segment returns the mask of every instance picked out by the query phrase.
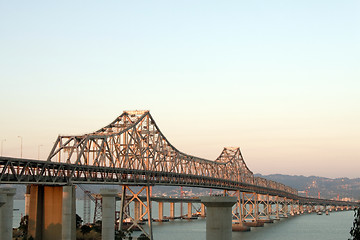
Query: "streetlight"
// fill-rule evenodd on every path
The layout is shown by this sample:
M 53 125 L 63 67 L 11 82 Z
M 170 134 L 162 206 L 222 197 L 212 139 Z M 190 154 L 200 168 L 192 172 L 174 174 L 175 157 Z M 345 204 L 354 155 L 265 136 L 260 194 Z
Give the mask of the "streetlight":
M 19 136 L 17 137 L 21 139 L 21 157 L 22 159 L 22 155 L 23 141 L 23 137 L 21 136 Z
M 4 140 L 1 140 L 1 156 L 3 156 L 3 142 L 7 140 L 6 139 L 2 139 Z
M 44 146 L 42 145 L 38 145 L 38 160 L 40 160 L 40 147 Z

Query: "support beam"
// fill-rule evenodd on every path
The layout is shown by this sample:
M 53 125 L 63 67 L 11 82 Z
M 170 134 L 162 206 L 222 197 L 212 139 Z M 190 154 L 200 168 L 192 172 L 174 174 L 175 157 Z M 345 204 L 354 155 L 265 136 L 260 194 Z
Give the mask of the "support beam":
M 25 213 L 24 211 L 25 217 L 27 214 L 27 216 L 29 215 L 30 207 L 30 185 L 28 185 L 26 186 L 25 201 Z
M 115 237 L 115 197 L 117 194 L 117 189 L 102 189 L 101 188 L 100 193 L 102 196 L 102 240 L 113 240 Z
M 13 236 L 12 232 L 13 214 L 13 198 L 16 192 L 16 188 L 0 188 L 0 239 L 3 240 L 12 240 L 12 236 Z
M 140 220 L 141 213 L 142 207 L 139 201 L 135 200 L 134 201 L 134 217 L 135 221 L 139 222 Z
M 62 210 L 63 190 L 63 186 L 53 186 L 31 185 L 30 190 L 30 206 L 29 213 L 28 234 L 29 238 L 31 236 L 36 240 L 46 239 L 57 240 L 62 240 Z
M 171 220 L 175 219 L 175 203 L 174 202 L 170 202 L 170 219 L 173 219 Z
M 205 205 L 202 203 L 201 204 L 201 217 L 206 217 Z
M 151 195 L 150 186 L 144 186 L 139 190 L 131 189 L 131 187 L 127 185 L 122 185 L 121 202 L 119 218 L 119 228 L 123 231 L 129 231 L 133 230 L 137 228 L 141 231 L 151 240 L 153 240 L 152 229 L 152 220 L 151 201 L 150 197 Z M 147 214 L 148 224 L 148 228 L 147 232 L 131 215 L 130 212 L 125 210 L 130 206 L 130 204 L 135 201 L 139 201 L 141 206 L 140 205 L 140 210 L 143 206 L 146 212 L 141 212 L 140 219 L 143 219 Z M 139 197 L 144 190 L 146 191 L 146 202 L 142 201 Z M 122 224 L 124 219 L 130 220 L 126 225 Z M 124 196 L 128 196 L 129 193 L 129 197 L 128 199 Z
M 209 196 L 206 197 L 201 197 L 201 202 L 204 203 L 207 209 L 206 226 L 206 240 L 232 240 L 232 207 L 237 201 L 237 197 Z
M 187 218 L 190 219 L 192 218 L 192 204 L 193 203 L 189 202 L 188 203 L 187 211 L 188 210 Z
M 165 218 L 163 217 L 164 215 L 164 202 L 158 202 L 158 216 L 160 221 L 161 221 Z
M 76 240 L 76 203 L 75 201 L 76 197 L 75 186 L 63 186 L 63 190 L 62 211 L 62 240 Z

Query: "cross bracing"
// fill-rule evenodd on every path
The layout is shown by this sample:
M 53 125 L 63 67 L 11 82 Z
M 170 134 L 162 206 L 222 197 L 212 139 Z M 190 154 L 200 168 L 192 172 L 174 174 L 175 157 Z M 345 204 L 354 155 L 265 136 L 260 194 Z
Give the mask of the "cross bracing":
M 56 141 L 46 161 L 0 157 L 0 182 L 12 183 L 67 184 L 76 183 L 146 185 L 172 185 L 202 187 L 253 192 L 302 200 L 297 194 L 297 190 L 283 184 L 273 181 L 258 177 L 254 177 L 252 172 L 247 167 L 239 147 L 224 148 L 219 157 L 214 161 L 208 160 L 183 153 L 173 146 L 162 133 L 156 124 L 149 111 L 124 111 L 121 115 L 108 125 L 92 133 L 74 136 L 59 136 Z

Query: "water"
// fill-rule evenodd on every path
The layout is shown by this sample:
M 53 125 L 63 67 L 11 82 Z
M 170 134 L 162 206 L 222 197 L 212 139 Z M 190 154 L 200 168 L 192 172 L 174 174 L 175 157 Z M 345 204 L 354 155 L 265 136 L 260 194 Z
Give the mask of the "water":
M 303 240 L 319 240 L 323 239 L 330 240 L 338 240 L 351 238 L 349 233 L 353 220 L 353 211 L 345 211 L 343 212 L 333 212 L 328 215 L 320 215 L 312 214 L 293 217 L 286 219 L 282 219 L 272 224 L 267 224 L 263 227 L 256 228 L 252 228 L 250 232 L 233 232 L 232 237 L 233 240 Z M 159 224 L 160 223 L 154 223 L 154 238 L 157 240 L 163 240 L 170 239 L 174 240 L 189 239 L 206 240 L 206 223 L 204 219 L 188 222 L 190 221 L 185 220 Z
M 330 240 L 337 240 L 350 238 L 349 232 L 352 226 L 353 219 L 353 211 L 342 211 L 340 212 L 332 212 L 328 215 L 305 214 L 301 216 L 291 217 L 287 219 L 282 219 L 272 224 L 265 224 L 265 227 L 254 228 L 249 232 L 233 232 L 232 240 L 305 240 L 319 240 L 323 239 Z M 202 219 L 196 220 L 178 220 L 162 223 L 153 223 L 154 240 L 178 240 L 189 239 L 206 240 L 206 220 Z M 13 226 L 18 228 L 21 216 L 24 212 L 24 200 L 14 200 L 14 209 L 20 209 L 14 212 L 14 217 Z M 77 199 L 77 212 L 82 218 L 83 214 L 83 202 Z M 158 214 L 157 207 L 157 203 L 153 203 L 153 217 L 157 218 Z M 169 206 L 165 203 L 164 210 L 164 215 L 169 216 Z M 183 214 L 187 213 L 187 204 L 183 204 Z M 180 213 L 180 204 L 176 204 L 176 213 Z M 93 214 L 93 206 L 90 214 Z M 139 235 L 135 232 L 134 236 Z

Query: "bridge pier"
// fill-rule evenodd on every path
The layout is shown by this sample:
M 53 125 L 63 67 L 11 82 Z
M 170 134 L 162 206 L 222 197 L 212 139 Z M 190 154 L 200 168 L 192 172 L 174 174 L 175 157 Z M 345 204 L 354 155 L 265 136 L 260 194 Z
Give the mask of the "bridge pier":
M 170 219 L 174 220 L 175 218 L 175 203 L 174 202 L 170 202 Z
M 281 212 L 283 216 L 281 217 L 286 218 L 288 218 L 288 204 L 287 199 L 288 198 L 284 197 L 282 202 L 281 203 L 281 207 L 280 212 Z
M 29 214 L 28 231 L 28 237 L 32 236 L 36 240 L 48 239 L 57 240 L 75 240 L 76 236 L 76 216 L 75 193 L 75 186 L 54 186 L 32 185 L 30 187 Z
M 158 212 L 159 210 L 158 215 L 158 217 L 161 222 L 163 220 L 164 210 L 164 202 L 159 201 L 158 204 Z
M 201 200 L 205 205 L 207 209 L 206 226 L 206 240 L 232 240 L 232 207 L 238 200 L 234 197 L 223 197 L 217 196 L 212 197 L 206 196 L 208 197 L 200 197 Z
M 280 220 L 280 215 L 279 200 L 279 196 L 276 196 L 275 199 L 276 203 L 275 210 L 276 215 L 275 213 L 275 220 Z
M 30 185 L 26 185 L 25 201 L 25 213 L 24 211 L 25 216 L 28 215 L 29 215 L 30 207 Z
M 201 204 L 201 217 L 206 217 L 205 205 L 202 203 Z
M 265 195 L 257 194 L 259 195 L 258 200 L 258 206 L 261 205 L 262 205 L 262 209 L 261 210 L 259 206 L 258 208 L 259 210 L 258 219 L 257 221 L 261 223 L 273 223 L 273 221 L 270 217 L 271 213 L 271 209 L 270 198 L 269 194 Z
M 3 240 L 12 240 L 12 236 L 13 236 L 12 232 L 13 214 L 13 199 L 16 192 L 16 188 L 0 188 L 0 239 Z
M 75 186 L 63 186 L 63 192 L 62 213 L 62 240 L 75 240 L 76 238 L 76 197 Z
M 150 186 L 142 186 L 140 190 L 131 189 L 130 185 L 122 185 L 121 200 L 119 218 L 119 228 L 123 231 L 130 231 L 135 229 L 135 228 L 140 230 L 151 240 L 153 240 L 152 227 L 152 216 L 151 201 L 150 197 L 151 195 Z M 148 228 L 148 232 L 143 228 L 135 218 L 131 217 L 130 212 L 127 212 L 126 210 L 132 202 L 137 202 L 135 201 L 140 201 L 140 219 L 144 218 L 147 214 Z M 140 196 L 143 191 L 146 191 L 146 202 L 140 199 Z M 130 220 L 125 226 L 122 221 L 126 219 Z M 131 195 L 127 199 L 127 191 Z M 115 238 L 107 238 L 112 240 Z M 145 210 L 143 213 L 143 206 Z M 115 220 L 113 223 L 113 228 L 114 226 Z M 113 198 L 115 202 L 115 197 L 113 197 Z M 113 213 L 114 216 L 115 209 Z
M 242 205 L 244 226 L 245 225 L 249 227 L 260 227 L 264 226 L 264 223 L 260 222 L 259 221 L 259 211 L 258 194 L 253 192 L 254 193 L 248 193 L 242 192 Z
M 101 188 L 100 193 L 102 196 L 102 240 L 113 240 L 115 237 L 115 198 L 117 194 L 117 189 L 102 189 Z
M 190 219 L 192 218 L 192 203 L 190 202 L 188 202 L 188 210 L 187 208 L 188 211 L 187 218 Z

